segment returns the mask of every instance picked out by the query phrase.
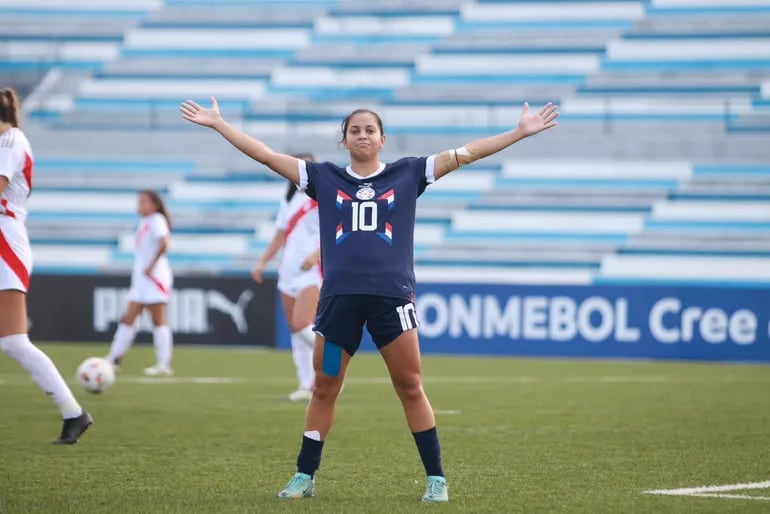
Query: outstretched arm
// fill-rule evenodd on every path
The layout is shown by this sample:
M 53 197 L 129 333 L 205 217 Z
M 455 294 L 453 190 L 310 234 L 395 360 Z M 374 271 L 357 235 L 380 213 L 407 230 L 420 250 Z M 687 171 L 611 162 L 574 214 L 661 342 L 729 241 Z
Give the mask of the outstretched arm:
M 556 120 L 559 114 L 558 106 L 548 103 L 537 112 L 530 112 L 529 106 L 526 102 L 523 107 L 521 116 L 517 128 L 501 134 L 477 140 L 455 150 L 448 150 L 437 155 L 435 160 L 434 177 L 437 179 L 461 167 L 494 154 L 525 138 L 536 134 L 556 126 Z
M 226 122 L 221 115 L 216 99 L 212 96 L 211 100 L 212 104 L 211 108 L 203 108 L 191 99 L 181 104 L 180 109 L 183 118 L 193 123 L 214 129 L 241 152 L 264 165 L 280 175 L 297 184 L 299 183 L 298 159 L 289 155 L 275 152 L 263 142 L 244 133 Z

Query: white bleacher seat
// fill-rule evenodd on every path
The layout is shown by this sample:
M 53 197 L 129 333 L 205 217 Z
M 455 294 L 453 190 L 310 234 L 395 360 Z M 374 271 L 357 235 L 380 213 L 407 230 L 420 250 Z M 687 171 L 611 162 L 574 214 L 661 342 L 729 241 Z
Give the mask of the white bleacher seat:
M 609 60 L 644 61 L 702 61 L 748 59 L 770 59 L 770 38 L 715 38 L 707 39 L 689 38 L 687 39 L 666 39 L 634 40 L 622 39 L 608 42 L 607 49 L 607 56 Z
M 509 21 L 516 22 L 556 20 L 632 20 L 641 18 L 645 15 L 643 2 L 638 1 L 616 2 L 590 2 L 534 1 L 532 2 L 519 2 L 499 3 L 495 2 L 483 3 L 469 2 L 462 7 L 461 14 L 462 19 L 473 21 L 494 22 Z
M 593 272 L 582 269 L 563 269 L 546 267 L 540 268 L 513 268 L 509 266 L 486 266 L 482 268 L 462 266 L 415 266 L 415 274 L 418 282 L 445 282 L 449 279 L 454 283 L 485 283 L 518 285 L 531 284 L 586 285 L 591 283 Z
M 690 7 L 688 8 L 699 9 L 713 7 L 746 7 L 763 6 L 770 7 L 770 0 L 651 0 L 652 5 L 656 7 L 677 8 Z
M 147 56 L 141 57 L 126 58 L 104 63 L 100 74 L 107 77 L 136 76 L 151 78 L 174 76 L 187 77 L 203 76 L 212 78 L 220 75 L 233 76 L 244 76 L 267 75 L 276 67 L 284 63 L 285 59 L 280 57 L 274 58 L 269 57 L 256 59 L 252 57 L 245 58 L 225 57 L 215 59 L 199 57 L 165 56 Z
M 236 255 L 244 253 L 248 250 L 250 236 L 238 235 L 174 234 L 170 244 L 170 253 L 174 254 L 195 255 L 215 255 L 219 254 Z M 135 246 L 135 233 L 125 233 L 120 236 L 119 249 L 124 252 L 132 252 Z
M 33 244 L 34 262 L 36 266 L 54 266 L 64 268 L 68 267 L 91 266 L 100 266 L 110 264 L 112 256 L 112 247 L 108 245 L 63 245 Z
M 663 179 L 683 180 L 693 176 L 692 164 L 685 161 L 640 161 L 618 160 L 540 160 L 526 160 L 518 159 L 505 162 L 502 171 L 503 176 L 512 177 L 579 179 L 583 178 L 610 179 L 658 180 Z
M 11 61 L 30 60 L 65 62 L 76 61 L 83 61 L 94 62 L 115 59 L 119 54 L 120 44 L 109 42 L 74 42 L 70 41 L 60 42 L 53 40 L 45 42 L 37 41 L 12 41 L 0 42 L 0 54 Z
M 400 36 L 407 35 L 446 35 L 452 33 L 454 28 L 453 17 L 445 16 L 420 16 L 410 17 L 406 16 L 390 17 L 356 16 L 336 16 L 316 19 L 315 28 L 316 33 L 324 35 L 385 35 L 396 39 Z
M 144 79 L 100 79 L 92 80 L 83 84 L 80 91 L 81 95 L 88 97 L 126 98 L 157 98 L 161 97 L 180 100 L 190 97 L 208 99 L 214 91 L 219 99 L 228 98 L 261 98 L 265 92 L 265 81 L 249 79 L 242 80 L 222 79 L 160 79 L 146 78 Z
M 20 8 L 32 10 L 38 10 L 55 9 L 75 11 L 128 11 L 132 10 L 141 11 L 160 8 L 163 4 L 163 0 L 79 0 L 75 1 L 69 0 L 0 0 L 0 7 L 5 8 Z
M 112 213 L 123 214 L 136 212 L 137 206 L 137 197 L 135 193 L 104 193 L 68 192 L 64 193 L 46 192 L 37 192 L 30 196 L 29 207 L 30 212 L 41 213 L 77 212 L 82 213 Z
M 713 221 L 770 221 L 770 202 L 744 200 L 740 201 L 706 201 L 681 200 L 677 201 L 663 201 L 655 204 L 652 213 L 653 218 L 664 220 Z
M 225 200 L 275 201 L 277 210 L 278 203 L 285 193 L 287 182 L 263 183 L 221 183 L 221 184 L 180 182 L 170 185 L 170 198 L 177 200 L 204 200 L 208 201 Z
M 565 213 L 546 211 L 508 212 L 501 216 L 501 211 L 477 211 L 456 212 L 452 214 L 452 230 L 504 234 L 510 232 L 526 233 L 619 234 L 631 233 L 641 231 L 643 227 L 643 216 L 618 212 L 588 213 Z
M 593 54 L 531 54 L 527 55 L 473 54 L 427 54 L 419 57 L 416 62 L 416 70 L 423 74 L 441 74 L 463 76 L 485 76 L 489 75 L 589 73 L 598 71 L 600 67 L 599 57 Z
M 222 49 L 226 50 L 247 49 L 255 50 L 260 49 L 296 49 L 307 45 L 309 41 L 309 31 L 304 29 L 190 29 L 183 28 L 167 29 L 153 29 L 139 28 L 127 32 L 125 39 L 125 47 L 135 49 Z
M 493 190 L 495 185 L 497 173 L 493 171 L 461 170 L 442 177 L 429 187 L 428 193 L 441 192 L 467 192 L 471 193 L 489 191 Z
M 303 121 L 300 123 L 290 123 L 282 121 L 258 120 L 251 120 L 243 124 L 243 130 L 250 134 L 268 134 L 273 137 L 284 138 L 289 136 L 318 137 L 332 145 L 336 143 L 339 139 L 339 134 L 340 126 L 339 122 L 313 122 Z
M 386 106 L 379 110 L 386 126 L 408 126 L 488 126 L 490 117 L 490 109 L 486 107 L 463 107 L 441 106 Z
M 446 227 L 441 224 L 421 223 L 417 223 L 415 227 L 414 242 L 418 245 L 439 245 L 443 242 L 446 231 Z
M 749 281 L 770 280 L 770 262 L 767 258 L 751 257 L 674 256 L 609 255 L 603 258 L 599 274 L 605 277 L 647 279 L 659 281 L 672 280 L 724 281 Z
M 750 113 L 753 109 L 750 98 L 746 95 L 726 101 L 724 95 L 714 95 L 707 97 L 683 98 L 679 96 L 662 97 L 658 95 L 651 97 L 639 92 L 639 98 L 620 96 L 596 98 L 569 98 L 561 102 L 560 111 L 565 114 L 598 114 L 612 116 L 633 116 L 650 117 L 661 116 L 670 117 L 694 115 L 724 117 L 726 107 L 734 114 Z
M 409 83 L 410 79 L 408 69 L 376 69 L 356 70 L 327 67 L 287 67 L 275 70 L 271 76 L 271 83 L 276 86 L 312 88 L 348 88 L 355 87 L 388 88 L 403 86 Z

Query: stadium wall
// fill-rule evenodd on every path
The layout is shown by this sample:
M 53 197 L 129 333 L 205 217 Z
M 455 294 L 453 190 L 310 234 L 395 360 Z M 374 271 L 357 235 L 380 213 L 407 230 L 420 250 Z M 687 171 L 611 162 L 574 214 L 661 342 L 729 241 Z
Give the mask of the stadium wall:
M 275 345 L 275 278 L 266 278 L 264 284 L 258 286 L 245 276 L 203 276 L 187 275 L 176 278 L 168 312 L 168 319 L 176 343 L 269 346 Z M 126 305 L 129 280 L 126 276 L 33 274 L 28 299 L 31 337 L 37 341 L 88 341 L 109 342 Z M 151 341 L 150 321 L 145 314 L 138 323 L 137 341 Z
M 509 285 L 436 283 L 425 283 L 418 287 L 416 303 L 423 352 L 444 354 L 592 358 L 618 358 L 755 362 L 770 362 L 770 289 L 745 286 L 666 285 L 514 286 Z M 169 310 L 169 322 L 175 334 L 176 343 L 290 347 L 289 335 L 272 276 L 259 287 L 244 276 L 186 276 L 177 277 Z M 126 303 L 128 276 L 39 274 L 33 275 L 29 298 L 30 334 L 36 340 L 109 342 Z M 140 323 L 137 341 L 150 341 L 149 321 L 145 316 Z M 367 333 L 362 344 L 362 351 L 375 349 Z
M 423 283 L 418 289 L 416 308 L 420 320 L 421 347 L 424 353 L 601 358 L 657 359 L 756 362 L 770 362 L 770 291 L 766 288 L 736 287 L 648 285 L 542 286 L 503 286 L 484 284 Z M 282 312 L 277 308 L 277 347 L 288 348 L 290 344 Z M 375 349 L 367 334 L 361 347 L 365 350 Z

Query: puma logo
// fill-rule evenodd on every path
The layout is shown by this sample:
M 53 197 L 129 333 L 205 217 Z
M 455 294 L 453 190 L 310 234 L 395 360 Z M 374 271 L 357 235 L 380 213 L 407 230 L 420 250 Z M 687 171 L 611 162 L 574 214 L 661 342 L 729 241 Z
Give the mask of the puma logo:
M 223 294 L 217 291 L 210 290 L 206 293 L 208 308 L 218 311 L 227 315 L 231 318 L 239 333 L 243 334 L 248 332 L 248 324 L 246 318 L 245 312 L 248 305 L 254 296 L 253 291 L 249 290 L 243 291 L 236 302 L 233 302 Z

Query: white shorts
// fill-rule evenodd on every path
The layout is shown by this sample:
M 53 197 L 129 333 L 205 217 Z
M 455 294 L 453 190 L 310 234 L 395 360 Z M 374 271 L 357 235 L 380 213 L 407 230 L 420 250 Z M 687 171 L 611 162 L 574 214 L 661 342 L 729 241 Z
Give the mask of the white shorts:
M 295 299 L 303 290 L 314 286 L 320 288 L 322 283 L 322 277 L 320 269 L 317 265 L 307 271 L 299 271 L 298 273 L 286 274 L 279 274 L 277 288 L 283 293 Z
M 32 268 L 32 255 L 26 229 L 23 224 L 4 215 L 0 215 L 0 290 L 17 290 L 26 293 L 29 287 L 29 279 Z
M 163 304 L 168 303 L 171 294 L 173 283 L 173 279 L 162 281 L 156 278 L 148 278 L 147 276 L 134 274 L 132 277 L 131 285 L 127 297 L 128 301 L 144 305 Z

